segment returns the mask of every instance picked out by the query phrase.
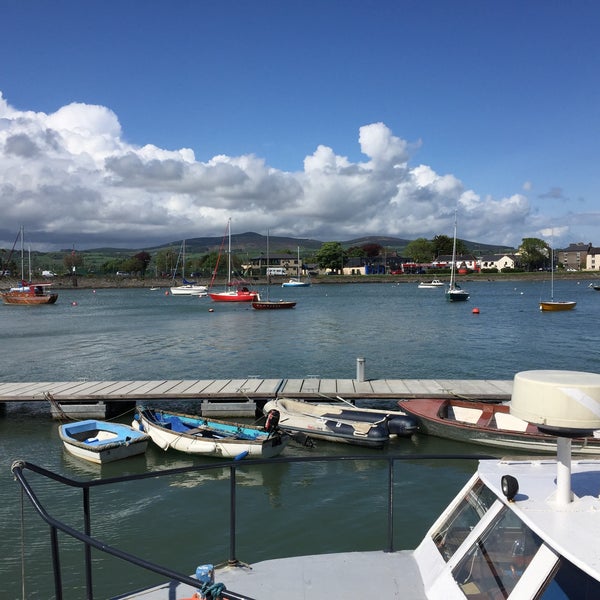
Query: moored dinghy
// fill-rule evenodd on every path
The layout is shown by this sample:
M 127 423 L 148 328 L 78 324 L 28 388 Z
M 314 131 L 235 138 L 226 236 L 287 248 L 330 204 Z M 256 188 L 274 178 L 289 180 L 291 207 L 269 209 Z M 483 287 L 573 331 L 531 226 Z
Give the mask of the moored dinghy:
M 277 398 L 266 403 L 263 410 L 266 414 L 275 409 L 280 415 L 279 426 L 284 430 L 296 435 L 336 442 L 379 448 L 389 441 L 390 435 L 409 436 L 417 430 L 416 420 L 402 412 L 360 408 L 349 405 L 322 403 L 311 403 L 289 398 Z
M 147 447 L 149 436 L 127 425 L 90 419 L 61 425 L 58 430 L 65 449 L 72 455 L 97 464 L 103 464 L 145 453 Z
M 173 449 L 190 454 L 197 454 L 217 457 L 234 458 L 244 455 L 255 458 L 271 458 L 280 454 L 290 439 L 288 435 L 277 430 L 278 417 L 274 412 L 268 420 L 264 428 L 223 421 L 174 412 L 138 407 L 133 425 L 148 433 L 153 442 L 163 450 Z
M 556 437 L 543 431 L 535 425 L 514 416 L 510 410 L 510 403 L 495 403 L 453 399 L 411 399 L 398 402 L 400 408 L 416 418 L 421 432 L 433 436 L 464 442 L 473 443 L 484 446 L 532 452 L 556 453 Z M 600 431 L 597 435 L 572 439 L 573 452 L 578 454 L 593 455 L 600 455 Z

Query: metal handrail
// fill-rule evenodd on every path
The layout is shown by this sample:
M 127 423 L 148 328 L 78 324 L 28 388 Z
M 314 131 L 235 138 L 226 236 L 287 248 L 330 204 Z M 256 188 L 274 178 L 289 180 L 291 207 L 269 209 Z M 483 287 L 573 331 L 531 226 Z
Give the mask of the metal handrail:
M 241 564 L 236 557 L 236 469 L 262 465 L 321 462 L 362 461 L 387 462 L 387 545 L 384 552 L 393 552 L 394 494 L 394 466 L 397 461 L 444 460 L 476 460 L 493 458 L 487 455 L 441 454 L 424 454 L 426 455 L 340 456 L 298 457 L 281 457 L 266 459 L 248 459 L 241 462 L 235 461 L 221 462 L 208 465 L 197 465 L 87 481 L 74 480 L 23 460 L 13 461 L 11 471 L 37 513 L 50 527 L 50 535 L 56 600 L 63 600 L 63 590 L 58 541 L 58 530 L 84 543 L 85 549 L 84 553 L 86 586 L 86 600 L 94 600 L 91 553 L 92 548 L 168 578 L 198 588 L 197 579 L 144 559 L 105 543 L 91 535 L 90 489 L 94 488 L 120 484 L 128 482 L 210 470 L 228 468 L 230 475 L 230 536 L 228 564 Z M 80 531 L 51 516 L 42 504 L 25 476 L 27 470 L 67 486 L 82 489 L 84 532 Z M 225 600 L 252 600 L 252 598 L 224 589 L 220 596 Z

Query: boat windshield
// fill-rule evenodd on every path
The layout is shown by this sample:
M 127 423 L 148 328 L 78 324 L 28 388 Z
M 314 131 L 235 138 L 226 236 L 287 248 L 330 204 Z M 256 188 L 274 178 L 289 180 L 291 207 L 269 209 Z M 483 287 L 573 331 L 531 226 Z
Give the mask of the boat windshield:
M 483 534 L 479 537 L 452 571 L 453 576 L 467 598 L 507 598 L 510 594 L 521 576 L 542 544 L 541 539 L 535 534 L 510 510 L 505 505 Z
M 495 501 L 497 497 L 478 479 L 473 486 L 469 489 L 462 500 L 451 513 L 432 534 L 433 540 L 446 562 L 450 559 L 458 547 L 463 543 L 467 536 Z

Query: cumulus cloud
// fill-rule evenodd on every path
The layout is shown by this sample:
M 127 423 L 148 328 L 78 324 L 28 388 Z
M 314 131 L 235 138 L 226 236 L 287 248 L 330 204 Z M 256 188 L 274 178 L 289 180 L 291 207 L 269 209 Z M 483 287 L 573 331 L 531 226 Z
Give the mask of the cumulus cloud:
M 411 165 L 411 146 L 382 123 L 367 124 L 359 129 L 357 141 L 365 160 L 356 163 L 327 146 L 315 144 L 315 151 L 304 159 L 302 171 L 286 172 L 272 168 L 255 154 L 235 157 L 219 155 L 205 162 L 198 161 L 189 147 L 171 151 L 151 145 L 140 147 L 125 142 L 117 115 L 107 107 L 72 102 L 51 114 L 13 109 L 0 93 L 0 206 L 3 218 L 0 224 L 0 243 L 6 247 L 23 224 L 30 240 L 41 249 L 70 247 L 73 242 L 80 248 L 107 246 L 142 248 L 178 239 L 220 235 L 230 216 L 235 232 L 256 231 L 327 240 L 344 240 L 367 235 L 385 235 L 411 239 L 452 233 L 454 209 L 459 207 L 459 237 L 493 243 L 517 245 L 522 237 L 531 235 L 529 220 L 531 211 L 527 196 L 520 194 L 498 199 L 480 196 L 451 174 L 438 174 L 431 165 Z

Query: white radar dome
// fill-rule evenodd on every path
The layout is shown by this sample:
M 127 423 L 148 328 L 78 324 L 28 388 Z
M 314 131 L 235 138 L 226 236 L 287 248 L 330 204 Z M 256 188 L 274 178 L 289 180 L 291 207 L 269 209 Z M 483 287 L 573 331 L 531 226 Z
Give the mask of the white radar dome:
M 517 373 L 514 378 L 510 410 L 511 414 L 557 435 L 583 435 L 594 430 L 600 429 L 600 374 L 574 371 L 548 370 L 531 370 Z

